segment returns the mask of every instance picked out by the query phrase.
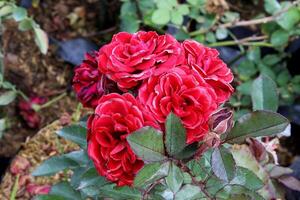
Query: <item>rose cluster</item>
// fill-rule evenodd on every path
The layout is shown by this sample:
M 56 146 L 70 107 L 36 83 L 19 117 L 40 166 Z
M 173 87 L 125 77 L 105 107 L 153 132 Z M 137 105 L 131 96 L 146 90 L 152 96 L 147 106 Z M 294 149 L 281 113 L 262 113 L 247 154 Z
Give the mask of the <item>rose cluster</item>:
M 75 69 L 75 75 L 73 81 L 73 86 L 78 98 L 85 107 L 93 108 L 96 112 L 88 119 L 88 154 L 93 161 L 98 172 L 109 180 L 115 182 L 118 186 L 131 185 L 136 174 L 145 163 L 134 154 L 126 140 L 127 135 L 145 126 L 150 126 L 163 131 L 166 118 L 172 112 L 179 117 L 187 131 L 187 144 L 202 141 L 209 129 L 209 117 L 221 104 L 228 100 L 233 91 L 231 84 L 233 77 L 232 72 L 218 56 L 218 52 L 192 40 L 187 40 L 181 43 L 170 35 L 159 35 L 155 32 L 148 32 L 140 31 L 133 34 L 122 32 L 114 35 L 110 43 L 101 47 L 100 51 L 88 54 L 82 64 Z

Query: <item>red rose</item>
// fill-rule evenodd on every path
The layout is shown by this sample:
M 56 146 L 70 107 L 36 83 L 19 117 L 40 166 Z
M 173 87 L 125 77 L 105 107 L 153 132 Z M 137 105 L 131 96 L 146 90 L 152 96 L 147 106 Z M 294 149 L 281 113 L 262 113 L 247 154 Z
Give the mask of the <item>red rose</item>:
M 195 71 L 186 66 L 180 66 L 172 69 L 166 73 L 159 76 L 153 76 L 143 83 L 143 84 L 139 90 L 138 100 L 151 112 L 156 120 L 163 125 L 168 114 L 172 112 L 181 118 L 183 124 L 187 130 L 187 143 L 190 143 L 202 140 L 204 135 L 208 132 L 208 119 L 212 112 L 217 108 L 216 95 L 212 87 L 206 83 L 204 79 Z
M 228 100 L 233 92 L 233 88 L 230 84 L 233 80 L 233 75 L 231 71 L 227 66 L 218 56 L 219 54 L 217 50 L 206 47 L 195 41 L 185 40 L 182 45 L 185 52 L 185 63 L 194 69 L 203 76 L 207 83 L 211 85 L 214 89 L 218 97 L 218 103 L 222 103 Z
M 127 93 L 122 95 L 114 93 L 112 93 L 102 97 L 99 101 L 99 104 L 95 110 L 95 114 L 90 117 L 88 121 L 88 153 L 100 175 L 104 176 L 109 180 L 116 183 L 119 186 L 132 185 L 135 174 L 140 170 L 144 163 L 134 154 L 126 140 L 127 135 L 144 126 L 152 126 L 157 127 L 152 116 L 145 112 L 141 106 L 131 94 Z
M 99 69 L 102 73 L 107 75 L 111 79 L 117 82 L 119 88 L 125 91 L 136 86 L 143 80 L 153 75 L 158 75 L 183 62 L 183 51 L 179 42 L 170 35 L 159 35 L 155 32 L 148 32 L 140 31 L 134 34 L 122 32 L 115 35 L 110 43 L 102 47 L 99 52 L 98 63 L 99 61 Z
M 103 95 L 113 91 L 117 91 L 116 88 L 117 88 L 116 84 L 98 71 L 98 63 L 96 59 L 97 52 L 92 55 L 88 54 L 85 55 L 85 59 L 82 64 L 75 68 L 75 74 L 73 80 L 73 87 L 80 102 L 86 107 L 94 108 L 98 105 L 98 101 Z
M 32 106 L 35 104 L 40 105 L 41 105 L 47 102 L 47 98 L 43 97 L 33 96 L 27 101 L 25 100 L 21 100 L 18 105 L 19 111 L 20 109 L 20 114 L 30 128 L 38 128 L 41 120 L 39 114 L 36 112 L 35 111 Z

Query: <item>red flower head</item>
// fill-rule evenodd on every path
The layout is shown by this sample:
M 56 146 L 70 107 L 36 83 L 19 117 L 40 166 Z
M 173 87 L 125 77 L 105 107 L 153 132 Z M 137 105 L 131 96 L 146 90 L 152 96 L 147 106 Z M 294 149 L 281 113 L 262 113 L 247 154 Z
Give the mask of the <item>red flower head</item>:
M 187 143 L 190 143 L 202 140 L 204 135 L 208 132 L 208 120 L 210 115 L 217 107 L 217 103 L 216 101 L 217 97 L 212 87 L 208 84 L 205 81 L 196 71 L 186 66 L 180 66 L 172 69 L 166 73 L 159 76 L 153 76 L 143 83 L 143 84 L 139 90 L 138 100 L 151 112 L 157 121 L 163 125 L 169 113 L 172 112 L 182 119 L 183 124 L 187 130 Z
M 80 102 L 86 107 L 94 108 L 98 105 L 98 101 L 103 95 L 113 91 L 117 92 L 117 88 L 116 84 L 98 71 L 98 63 L 96 59 L 98 53 L 91 54 L 86 54 L 85 59 L 82 64 L 75 68 L 75 74 L 73 80 L 73 87 Z
M 233 75 L 231 71 L 227 66 L 218 56 L 219 54 L 217 50 L 206 47 L 195 41 L 185 40 L 182 45 L 185 52 L 185 61 L 187 65 L 194 69 L 200 74 L 204 77 L 205 81 L 213 87 L 218 97 L 218 103 L 223 103 L 229 99 L 234 90 L 230 84 L 233 80 Z
M 21 100 L 18 105 L 19 111 L 20 109 L 20 114 L 30 128 L 38 128 L 40 124 L 40 117 L 38 113 L 34 111 L 33 107 L 32 107 L 34 104 L 41 105 L 47 102 L 47 98 L 35 96 L 33 96 L 28 101 L 24 100 Z
M 115 35 L 109 44 L 102 47 L 99 52 L 99 70 L 113 80 L 117 82 L 119 88 L 125 91 L 138 85 L 140 81 L 148 78 L 153 75 L 158 75 L 183 62 L 183 51 L 179 42 L 170 35 L 159 35 L 155 32 L 148 32 L 140 31 L 134 34 L 122 32 Z
M 109 180 L 116 183 L 119 186 L 132 185 L 135 174 L 140 170 L 144 163 L 134 154 L 126 140 L 126 136 L 144 126 L 149 126 L 158 127 L 153 118 L 146 112 L 145 112 L 141 106 L 131 94 L 127 93 L 122 95 L 114 93 L 112 93 L 102 97 L 99 101 L 99 104 L 95 110 L 95 114 L 90 117 L 88 121 L 88 153 L 100 175 L 104 176 Z

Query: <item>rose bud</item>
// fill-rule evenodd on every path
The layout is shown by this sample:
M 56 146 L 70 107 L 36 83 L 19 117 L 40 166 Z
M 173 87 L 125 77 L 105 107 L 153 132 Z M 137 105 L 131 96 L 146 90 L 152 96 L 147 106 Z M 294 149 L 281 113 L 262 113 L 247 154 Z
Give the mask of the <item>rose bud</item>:
M 220 135 L 221 134 L 223 134 L 229 131 L 230 131 L 233 126 L 233 111 L 228 108 L 221 108 L 212 114 L 209 120 L 209 126 L 211 131 Z
M 209 132 L 205 135 L 204 140 L 205 144 L 209 147 L 212 148 L 218 147 L 219 146 L 221 142 L 220 135 L 217 134 L 213 132 Z

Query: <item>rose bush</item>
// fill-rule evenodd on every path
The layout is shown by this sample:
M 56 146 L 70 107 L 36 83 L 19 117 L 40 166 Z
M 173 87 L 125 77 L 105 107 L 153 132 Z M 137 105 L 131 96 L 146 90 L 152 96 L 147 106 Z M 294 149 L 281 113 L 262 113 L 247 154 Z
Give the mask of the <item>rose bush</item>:
M 232 81 L 234 74 L 218 56 L 218 52 L 194 41 L 188 40 L 180 43 L 169 35 L 158 35 L 157 33 L 141 31 L 133 34 L 123 32 L 115 35 L 110 43 L 102 47 L 94 56 L 90 56 L 76 69 L 73 87 L 84 106 L 94 108 L 94 112 L 87 121 L 63 128 L 58 134 L 79 144 L 83 150 L 73 152 L 49 159 L 32 174 L 43 175 L 53 171 L 50 166 L 60 162 L 58 171 L 71 167 L 74 173 L 69 184 L 65 182 L 54 186 L 50 194 L 61 196 L 60 188 L 65 188 L 84 199 L 90 197 L 94 198 L 131 199 L 174 199 L 178 200 L 197 199 L 274 199 L 281 196 L 276 191 L 281 183 L 288 186 L 295 182 L 288 168 L 279 168 L 264 148 L 245 143 L 247 138 L 268 136 L 285 131 L 289 124 L 288 120 L 280 115 L 269 111 L 256 111 L 244 116 L 235 123 L 233 121 L 233 110 L 223 106 L 233 93 Z M 259 163 L 252 152 L 257 152 L 257 148 L 265 155 Z M 115 94 L 107 84 L 101 84 L 104 78 L 114 89 L 118 88 L 123 91 Z M 273 177 L 272 169 L 280 170 L 280 176 Z M 62 161 L 68 164 L 61 168 Z M 89 158 L 93 161 L 93 166 L 89 163 Z
M 89 128 L 88 151 L 99 173 L 119 185 L 131 185 L 135 175 L 143 165 L 142 161 L 137 158 L 125 141 L 127 135 L 147 124 L 151 114 L 153 116 L 152 125 L 159 124 L 160 129 L 164 130 L 166 118 L 172 112 L 179 117 L 187 131 L 186 144 L 202 141 L 209 129 L 208 122 L 209 116 L 217 109 L 220 104 L 228 100 L 233 91 L 231 84 L 233 77 L 231 70 L 218 57 L 218 52 L 193 41 L 186 41 L 180 43 L 170 35 L 159 35 L 155 32 L 140 31 L 133 34 L 122 32 L 114 35 L 111 42 L 92 55 L 87 54 L 82 64 L 75 69 L 75 75 L 73 81 L 73 86 L 79 100 L 87 107 L 96 108 L 95 113 L 90 119 Z M 128 94 L 124 96 L 111 95 L 100 97 L 111 92 L 113 87 L 116 91 L 116 85 L 123 91 L 131 90 L 137 96 L 137 100 Z M 131 104 L 136 105 L 139 115 L 134 114 L 129 117 Z M 147 119 L 139 118 L 147 112 Z M 123 130 L 117 130 L 116 127 Z

